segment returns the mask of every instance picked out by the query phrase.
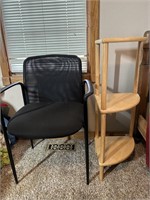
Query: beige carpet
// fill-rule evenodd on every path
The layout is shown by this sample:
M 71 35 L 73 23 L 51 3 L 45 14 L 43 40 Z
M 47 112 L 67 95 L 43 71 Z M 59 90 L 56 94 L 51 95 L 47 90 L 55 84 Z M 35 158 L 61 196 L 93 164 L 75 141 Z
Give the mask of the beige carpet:
M 24 141 L 20 140 L 14 148 L 13 152 L 15 155 L 15 160 L 18 176 L 20 181 L 18 185 L 15 184 L 10 166 L 4 167 L 1 173 L 1 194 L 0 199 L 5 200 L 76 200 L 131 200 L 129 199 L 144 200 L 149 199 L 150 195 L 150 175 L 145 164 L 145 148 L 143 144 L 137 144 L 133 155 L 126 161 L 114 167 L 108 169 L 103 182 L 100 182 L 98 174 L 99 168 L 94 148 L 94 142 L 90 142 L 90 182 L 89 186 L 86 185 L 85 172 L 85 163 L 84 144 L 82 140 L 72 140 L 68 143 L 75 143 L 75 151 L 53 151 L 47 150 L 47 145 L 50 143 L 56 143 L 56 140 L 45 140 L 37 145 L 34 150 L 31 149 L 29 141 Z M 65 141 L 59 139 L 59 143 Z

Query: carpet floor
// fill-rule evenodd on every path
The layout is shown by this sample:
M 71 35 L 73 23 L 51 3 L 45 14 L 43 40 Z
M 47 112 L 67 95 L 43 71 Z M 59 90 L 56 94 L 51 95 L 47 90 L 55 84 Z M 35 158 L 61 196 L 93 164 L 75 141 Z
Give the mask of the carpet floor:
M 48 149 L 48 145 L 56 143 L 56 140 L 45 140 L 36 145 L 34 149 L 31 149 L 29 141 L 19 140 L 13 149 L 13 153 L 15 158 L 17 173 L 19 180 L 19 184 L 15 184 L 10 166 L 6 166 L 1 170 L 0 183 L 1 190 L 0 197 L 1 200 L 85 200 L 135 200 L 145 200 L 149 199 L 150 193 L 150 174 L 145 163 L 145 148 L 143 144 L 136 144 L 135 150 L 128 160 L 110 168 L 108 168 L 104 179 L 101 183 L 99 177 L 99 168 L 97 158 L 95 152 L 94 142 L 92 140 L 89 145 L 90 155 L 90 183 L 88 187 L 86 184 L 85 163 L 84 144 L 82 140 L 72 140 L 67 141 L 70 143 L 75 144 L 75 150 L 70 151 L 62 150 L 53 151 Z M 62 143 L 66 139 L 59 139 L 58 143 Z

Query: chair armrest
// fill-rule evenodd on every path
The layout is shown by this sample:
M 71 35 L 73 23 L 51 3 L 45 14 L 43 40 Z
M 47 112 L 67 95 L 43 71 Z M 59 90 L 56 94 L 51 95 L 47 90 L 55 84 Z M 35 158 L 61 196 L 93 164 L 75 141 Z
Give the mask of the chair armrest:
M 17 85 L 20 85 L 23 97 L 24 103 L 25 105 L 26 103 L 26 99 L 27 101 L 26 95 L 25 88 L 24 84 L 20 82 L 15 82 L 17 83 L 13 83 L 0 89 L 0 94 L 4 93 L 4 92 L 13 87 Z
M 94 90 L 93 91 L 93 86 L 91 82 L 92 81 L 90 81 L 86 79 L 83 81 L 84 85 L 86 84 L 87 86 L 87 91 L 84 95 L 84 101 L 87 101 L 87 98 L 93 94 Z

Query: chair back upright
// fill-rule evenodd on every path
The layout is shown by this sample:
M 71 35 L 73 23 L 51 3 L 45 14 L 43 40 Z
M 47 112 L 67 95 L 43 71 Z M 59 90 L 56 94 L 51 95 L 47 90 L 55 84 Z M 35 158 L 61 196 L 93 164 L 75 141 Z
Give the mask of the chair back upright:
M 70 101 L 79 102 L 83 103 L 83 97 L 82 74 L 82 67 L 81 60 L 77 56 L 71 55 L 46 55 L 42 56 L 36 56 L 27 58 L 24 62 L 23 67 L 23 71 L 24 83 L 27 89 L 28 103 L 39 102 L 66 102 Z

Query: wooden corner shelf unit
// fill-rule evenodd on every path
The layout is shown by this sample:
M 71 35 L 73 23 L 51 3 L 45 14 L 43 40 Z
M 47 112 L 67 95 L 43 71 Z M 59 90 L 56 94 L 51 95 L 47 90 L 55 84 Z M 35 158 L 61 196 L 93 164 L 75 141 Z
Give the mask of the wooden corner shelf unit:
M 96 71 L 95 82 L 95 101 L 96 101 L 95 105 L 96 121 L 95 119 L 96 124 L 95 131 L 95 147 L 99 162 L 100 168 L 100 180 L 103 180 L 104 172 L 104 167 L 109 166 L 120 163 L 129 157 L 133 151 L 135 145 L 133 137 L 133 133 L 135 117 L 135 111 L 136 105 L 140 102 L 140 98 L 137 93 L 138 89 L 139 71 L 139 67 L 141 62 L 142 56 L 141 52 L 143 43 L 147 38 L 145 37 L 131 37 L 127 38 L 108 38 L 104 39 L 96 40 L 96 68 L 95 73 Z M 107 84 L 108 62 L 108 48 L 110 43 L 117 43 L 119 42 L 138 42 L 138 47 L 137 52 L 135 72 L 134 79 L 134 87 L 133 92 L 129 93 L 117 93 L 107 94 Z M 106 114 L 119 112 L 123 111 L 131 109 L 131 116 L 130 127 L 128 136 L 106 136 Z M 103 53 L 102 58 L 102 78 L 101 95 L 100 92 L 100 44 L 102 44 L 102 49 Z M 99 111 L 101 115 L 101 125 L 100 136 L 99 134 Z

